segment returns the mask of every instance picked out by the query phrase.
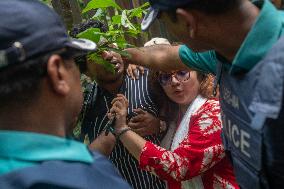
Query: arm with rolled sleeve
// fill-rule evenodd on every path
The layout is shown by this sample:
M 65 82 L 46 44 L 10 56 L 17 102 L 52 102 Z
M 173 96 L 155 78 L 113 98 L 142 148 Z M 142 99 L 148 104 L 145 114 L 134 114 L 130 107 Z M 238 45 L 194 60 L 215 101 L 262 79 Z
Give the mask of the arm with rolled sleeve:
M 216 59 L 216 53 L 213 51 L 209 51 L 201 53 L 196 53 L 184 45 L 179 46 L 163 45 L 155 45 L 155 46 L 136 48 L 125 49 L 129 55 L 128 57 L 124 57 L 124 62 L 130 64 L 134 64 L 143 66 L 158 70 L 161 70 L 166 72 L 174 70 L 183 70 L 190 69 L 199 70 L 203 72 L 210 73 L 215 73 L 217 60 Z
M 208 51 L 200 53 L 193 52 L 191 49 L 184 45 L 181 45 L 179 48 L 179 56 L 183 64 L 184 64 L 188 67 L 202 72 L 215 74 L 216 72 L 216 68 L 217 60 L 215 51 Z

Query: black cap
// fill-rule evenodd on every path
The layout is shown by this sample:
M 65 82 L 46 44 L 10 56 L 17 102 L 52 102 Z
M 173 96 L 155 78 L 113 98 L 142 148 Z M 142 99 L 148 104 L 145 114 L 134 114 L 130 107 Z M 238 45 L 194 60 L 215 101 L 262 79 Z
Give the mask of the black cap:
M 149 2 L 151 6 L 148 11 L 143 20 L 141 24 L 141 29 L 144 31 L 146 31 L 155 20 L 160 10 L 168 11 L 169 10 L 174 10 L 178 8 L 186 6 L 189 3 L 193 1 L 191 0 L 149 0 Z
M 66 30 L 59 16 L 50 8 L 37 0 L 4 0 L 0 2 L 0 16 L 1 20 L 0 25 L 0 69 L 9 65 L 22 62 L 36 56 L 64 48 L 69 48 L 84 53 L 91 51 L 95 51 L 97 45 L 91 41 L 84 39 L 72 39 L 68 37 Z

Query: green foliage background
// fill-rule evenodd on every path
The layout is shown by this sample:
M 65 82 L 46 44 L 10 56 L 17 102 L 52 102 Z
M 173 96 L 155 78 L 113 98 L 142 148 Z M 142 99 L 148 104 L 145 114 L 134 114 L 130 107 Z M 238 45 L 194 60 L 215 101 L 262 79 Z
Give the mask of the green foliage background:
M 91 40 L 98 44 L 98 52 L 89 55 L 88 58 L 92 60 L 96 63 L 105 65 L 109 69 L 113 69 L 112 65 L 102 59 L 100 55 L 101 52 L 106 50 L 109 51 L 114 51 L 124 56 L 128 56 L 123 49 L 134 46 L 127 42 L 126 37 L 131 37 L 136 38 L 142 32 L 141 29 L 140 24 L 135 24 L 135 19 L 139 19 L 142 18 L 146 10 L 149 6 L 149 3 L 146 3 L 139 7 L 132 9 L 123 9 L 113 0 L 91 0 L 87 5 L 82 11 L 82 14 L 86 14 L 90 11 L 96 11 L 92 19 L 99 20 L 105 22 L 108 26 L 108 31 L 104 33 L 105 32 L 100 32 L 100 30 L 96 28 L 91 28 L 86 30 L 78 35 L 77 37 Z M 109 47 L 114 43 L 118 48 Z

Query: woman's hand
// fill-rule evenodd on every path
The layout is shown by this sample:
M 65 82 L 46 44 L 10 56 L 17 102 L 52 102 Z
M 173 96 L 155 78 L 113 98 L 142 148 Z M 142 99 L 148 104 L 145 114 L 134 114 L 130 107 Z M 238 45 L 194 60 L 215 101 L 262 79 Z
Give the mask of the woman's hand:
M 118 130 L 121 128 L 125 127 L 127 123 L 126 122 L 127 111 L 128 105 L 128 101 L 124 95 L 120 94 L 118 94 L 116 98 L 113 99 L 111 103 L 112 103 L 112 108 L 111 108 L 108 116 L 109 118 L 113 118 L 114 115 L 116 119 L 115 122 L 115 129 Z
M 132 78 L 134 81 L 134 79 L 138 80 L 139 78 L 139 73 L 143 75 L 144 73 L 144 68 L 145 67 L 132 64 L 129 64 L 126 70 L 128 76 Z

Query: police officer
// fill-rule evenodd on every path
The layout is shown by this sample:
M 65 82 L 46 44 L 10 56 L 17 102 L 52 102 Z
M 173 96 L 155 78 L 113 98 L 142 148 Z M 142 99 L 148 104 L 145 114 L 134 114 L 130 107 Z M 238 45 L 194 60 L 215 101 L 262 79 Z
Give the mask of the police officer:
M 82 105 L 82 95 L 80 81 L 80 73 L 74 61 L 74 56 L 84 53 L 91 52 L 96 49 L 96 45 L 90 41 L 81 39 L 77 40 L 69 39 L 62 23 L 57 14 L 51 9 L 37 0 L 10 0 L 0 2 L 0 117 L 0 188 L 11 189 L 40 188 L 72 188 L 89 189 L 114 188 L 130 188 L 128 184 L 121 178 L 116 170 L 106 157 L 96 152 L 90 152 L 85 145 L 67 138 L 73 127 Z
M 283 9 L 283 0 L 271 0 L 271 1 L 277 8 L 282 9 Z
M 142 23 L 142 29 L 146 30 L 156 18 L 160 18 L 165 24 L 174 36 L 185 44 L 176 47 L 161 45 L 145 48 L 127 49 L 131 56 L 124 61 L 166 71 L 192 68 L 216 74 L 215 89 L 213 93 L 216 93 L 216 86 L 220 83 L 220 95 L 222 111 L 224 144 L 231 156 L 237 180 L 241 188 L 281 188 L 284 177 L 284 143 L 283 136 L 284 130 L 283 107 L 283 56 L 281 52 L 283 43 L 280 39 L 284 31 L 284 21 L 283 12 L 277 10 L 269 0 L 252 1 L 247 0 L 150 0 L 151 8 Z

